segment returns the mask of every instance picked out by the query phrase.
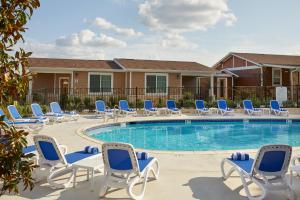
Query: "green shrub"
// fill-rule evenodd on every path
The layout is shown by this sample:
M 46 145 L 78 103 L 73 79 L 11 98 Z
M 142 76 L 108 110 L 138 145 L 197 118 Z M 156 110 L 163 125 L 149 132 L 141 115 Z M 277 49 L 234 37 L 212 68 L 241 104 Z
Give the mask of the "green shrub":
M 89 97 L 85 97 L 83 101 L 84 107 L 84 109 L 88 109 L 89 111 L 93 111 L 95 109 L 95 105 L 91 102 L 91 98 Z
M 164 101 L 160 98 L 158 100 L 157 107 L 160 108 L 165 107 Z
M 31 117 L 32 115 L 32 113 L 31 108 L 29 104 L 19 105 L 19 103 L 16 107 L 22 117 Z
M 68 95 L 67 94 L 63 94 L 60 96 L 60 100 L 59 103 L 62 109 L 65 110 L 67 109 L 68 99 Z
M 297 103 L 294 101 L 289 100 L 287 101 L 282 102 L 283 107 L 288 108 L 293 108 L 297 107 Z
M 49 107 L 46 105 L 41 105 L 41 106 L 43 113 L 45 113 L 49 112 Z
M 213 100 L 205 102 L 205 106 L 209 108 L 217 108 L 217 101 Z

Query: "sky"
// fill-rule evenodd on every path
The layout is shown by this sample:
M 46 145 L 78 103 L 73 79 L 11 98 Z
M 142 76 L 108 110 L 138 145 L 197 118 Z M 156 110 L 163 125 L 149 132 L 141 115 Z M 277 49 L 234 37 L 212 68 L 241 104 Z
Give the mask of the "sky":
M 195 61 L 210 67 L 230 52 L 244 52 L 282 54 L 293 54 L 300 55 L 300 11 L 300 0 L 85 0 L 41 0 L 41 6 L 35 11 L 27 26 L 27 30 L 24 36 L 25 43 L 19 45 L 27 50 L 33 52 L 33 57 L 70 58 L 85 59 L 104 59 L 123 58 Z

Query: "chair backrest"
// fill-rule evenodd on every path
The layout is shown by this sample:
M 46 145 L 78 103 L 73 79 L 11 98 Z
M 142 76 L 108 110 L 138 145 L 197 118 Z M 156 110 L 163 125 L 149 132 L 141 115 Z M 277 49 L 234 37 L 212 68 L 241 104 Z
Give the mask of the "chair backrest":
M 119 103 L 119 108 L 122 110 L 129 110 L 129 106 L 127 100 L 120 100 Z
M 22 117 L 15 106 L 14 105 L 10 105 L 8 106 L 7 107 L 7 108 L 10 114 L 13 119 L 22 119 Z
M 253 105 L 251 100 L 245 100 L 243 101 L 244 109 L 245 110 L 253 110 L 253 108 L 254 110 Z
M 256 173 L 265 176 L 280 176 L 286 174 L 290 162 L 292 151 L 292 147 L 288 145 L 279 144 L 277 145 L 266 145 L 260 148 L 260 149 L 257 154 L 255 161 L 252 168 L 252 173 Z
M 144 108 L 145 110 L 149 110 L 153 109 L 153 104 L 151 100 L 145 100 L 144 103 Z
M 139 167 L 136 155 L 133 147 L 131 144 L 123 143 L 104 143 L 102 146 L 103 160 L 106 170 L 108 170 L 112 172 L 125 173 L 134 173 L 139 174 Z
M 222 99 L 220 100 L 218 100 L 217 103 L 219 109 L 225 109 L 226 111 L 227 107 L 228 109 L 227 104 L 226 100 Z
M 10 121 L 7 117 L 2 109 L 0 109 L 0 116 L 4 116 L 4 122 L 9 123 L 10 123 Z
M 196 109 L 204 109 L 205 107 L 205 105 L 203 100 L 196 100 L 195 103 Z
M 101 100 L 98 100 L 95 102 L 96 110 L 100 112 L 105 112 L 106 106 L 105 107 L 105 102 Z
M 168 109 L 172 109 L 176 108 L 176 104 L 174 100 L 167 100 L 167 104 L 166 102 L 167 106 Z
M 44 114 L 41 107 L 38 103 L 32 103 L 31 106 L 32 112 L 35 117 L 43 117 L 44 115 Z
M 60 106 L 58 102 L 51 102 L 50 104 L 51 112 L 56 113 L 62 113 L 61 107 Z
M 278 101 L 276 100 L 272 100 L 271 99 L 270 104 L 271 109 L 278 110 L 280 109 L 280 106 Z
M 55 138 L 49 136 L 43 135 L 34 135 L 33 138 L 35 145 L 40 157 L 44 163 L 47 163 L 53 165 L 59 163 L 63 163 L 61 164 L 67 165 L 67 162 L 64 156 L 64 155 L 59 147 L 58 143 Z

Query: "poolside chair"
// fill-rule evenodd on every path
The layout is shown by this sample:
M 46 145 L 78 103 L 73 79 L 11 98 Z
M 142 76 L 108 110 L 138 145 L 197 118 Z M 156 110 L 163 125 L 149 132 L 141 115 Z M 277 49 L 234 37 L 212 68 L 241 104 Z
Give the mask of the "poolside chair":
M 276 115 L 278 116 L 282 114 L 285 114 L 287 117 L 289 114 L 289 113 L 287 109 L 285 109 L 281 108 L 278 101 L 276 100 L 271 100 L 270 103 L 270 110 L 271 114 L 272 112 Z
M 221 170 L 224 180 L 230 177 L 230 176 L 235 170 L 239 175 L 240 177 L 247 196 L 250 199 L 264 199 L 268 192 L 273 191 L 283 190 L 288 191 L 292 198 L 296 197 L 294 193 L 287 182 L 285 175 L 287 173 L 292 151 L 292 147 L 287 145 L 278 145 L 267 145 L 260 148 L 255 159 L 249 158 L 249 160 L 234 160 L 231 158 L 225 158 L 221 163 Z M 257 197 L 252 196 L 249 190 L 248 185 L 252 182 L 259 186 L 262 190 L 262 194 Z M 230 170 L 226 174 L 224 168 L 225 162 L 231 166 Z M 247 183 L 247 179 L 251 181 Z
M 64 118 L 61 114 L 48 113 L 44 114 L 41 107 L 38 103 L 32 103 L 31 106 L 32 111 L 33 115 L 37 118 L 44 118 L 48 117 L 51 121 L 57 122 L 61 122 L 65 119 Z
M 204 101 L 202 100 L 196 100 L 195 103 L 196 108 L 196 112 L 199 116 L 201 114 L 205 114 L 209 113 L 209 109 L 205 107 Z
M 45 117 L 31 118 L 23 118 L 18 111 L 16 107 L 17 106 L 12 105 L 8 105 L 10 106 L 7 106 L 7 108 L 11 117 L 12 117 L 13 121 L 18 122 L 33 122 L 37 121 L 41 122 L 45 124 L 49 123 L 49 118 Z
M 130 115 L 130 114 L 133 115 L 137 115 L 137 111 L 135 109 L 129 108 L 129 106 L 127 100 L 120 100 L 119 102 L 119 106 L 120 112 L 121 114 Z
M 158 109 L 153 107 L 153 103 L 152 100 L 145 100 L 144 103 L 144 113 L 145 115 L 158 114 Z
M 229 108 L 228 108 L 226 100 L 220 99 L 222 100 L 218 100 L 217 102 L 218 108 L 218 113 L 219 113 L 223 116 L 225 115 L 233 112 L 233 109 Z
M 52 113 L 61 115 L 70 120 L 78 120 L 79 116 L 79 114 L 77 114 L 74 112 L 63 112 L 58 102 L 51 102 L 50 104 L 50 108 Z
M 69 186 L 74 177 L 75 169 L 78 169 L 73 165 L 86 159 L 95 159 L 101 161 L 101 154 L 91 154 L 84 151 L 78 151 L 71 153 L 66 154 L 67 150 L 67 147 L 62 145 L 58 145 L 58 143 L 54 137 L 43 135 L 34 135 L 33 138 L 37 151 L 39 155 L 39 166 L 50 166 L 49 173 L 47 177 L 47 182 L 54 188 L 65 188 Z M 62 183 L 62 184 L 55 182 L 54 178 L 59 175 L 72 171 L 66 183 Z
M 155 179 L 157 179 L 159 174 L 159 164 L 157 159 L 153 157 L 149 157 L 146 159 L 137 159 L 136 152 L 131 144 L 121 143 L 104 143 L 102 146 L 103 159 L 104 165 L 104 173 L 105 175 L 104 182 L 101 186 L 99 195 L 104 196 L 109 188 L 125 188 L 129 196 L 134 199 L 142 199 L 144 195 L 146 187 L 147 180 L 150 172 L 152 173 Z M 138 194 L 134 194 L 133 187 L 143 179 L 141 192 Z
M 10 121 L 7 117 L 2 109 L 0 109 L 0 116 L 4 116 L 4 123 L 5 123 L 9 126 L 13 126 L 18 129 L 26 129 L 30 131 L 37 131 L 41 129 L 46 124 L 44 123 L 39 121 L 35 119 L 36 120 L 26 121 Z
M 96 111 L 96 116 L 100 116 L 103 117 L 104 121 L 105 121 L 107 117 L 109 117 L 115 119 L 116 115 L 114 114 L 113 110 L 107 107 L 106 108 L 105 102 L 101 100 L 97 100 L 95 103 Z
M 254 108 L 251 100 L 245 100 L 243 101 L 244 111 L 249 115 L 260 114 L 260 115 L 262 114 L 262 110 L 258 108 Z
M 181 116 L 181 110 L 176 107 L 176 104 L 174 100 L 167 100 L 166 104 L 167 108 L 167 111 L 172 114 L 180 114 Z

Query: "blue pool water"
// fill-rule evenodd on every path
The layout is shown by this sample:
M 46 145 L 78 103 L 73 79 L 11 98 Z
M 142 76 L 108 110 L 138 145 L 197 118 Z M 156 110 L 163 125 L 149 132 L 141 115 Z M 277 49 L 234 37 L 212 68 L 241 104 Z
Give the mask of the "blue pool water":
M 130 143 L 136 148 L 155 150 L 188 151 L 224 150 L 249 149 L 255 149 L 265 144 L 277 143 L 288 144 L 294 146 L 300 146 L 300 122 L 285 123 L 284 121 L 280 122 L 263 121 L 255 122 L 202 122 L 200 121 L 188 123 L 184 121 L 177 121 L 175 122 L 136 123 L 130 124 L 126 124 L 126 127 L 116 126 L 105 127 L 88 130 L 87 134 L 92 137 L 102 141 L 115 142 L 123 142 Z

